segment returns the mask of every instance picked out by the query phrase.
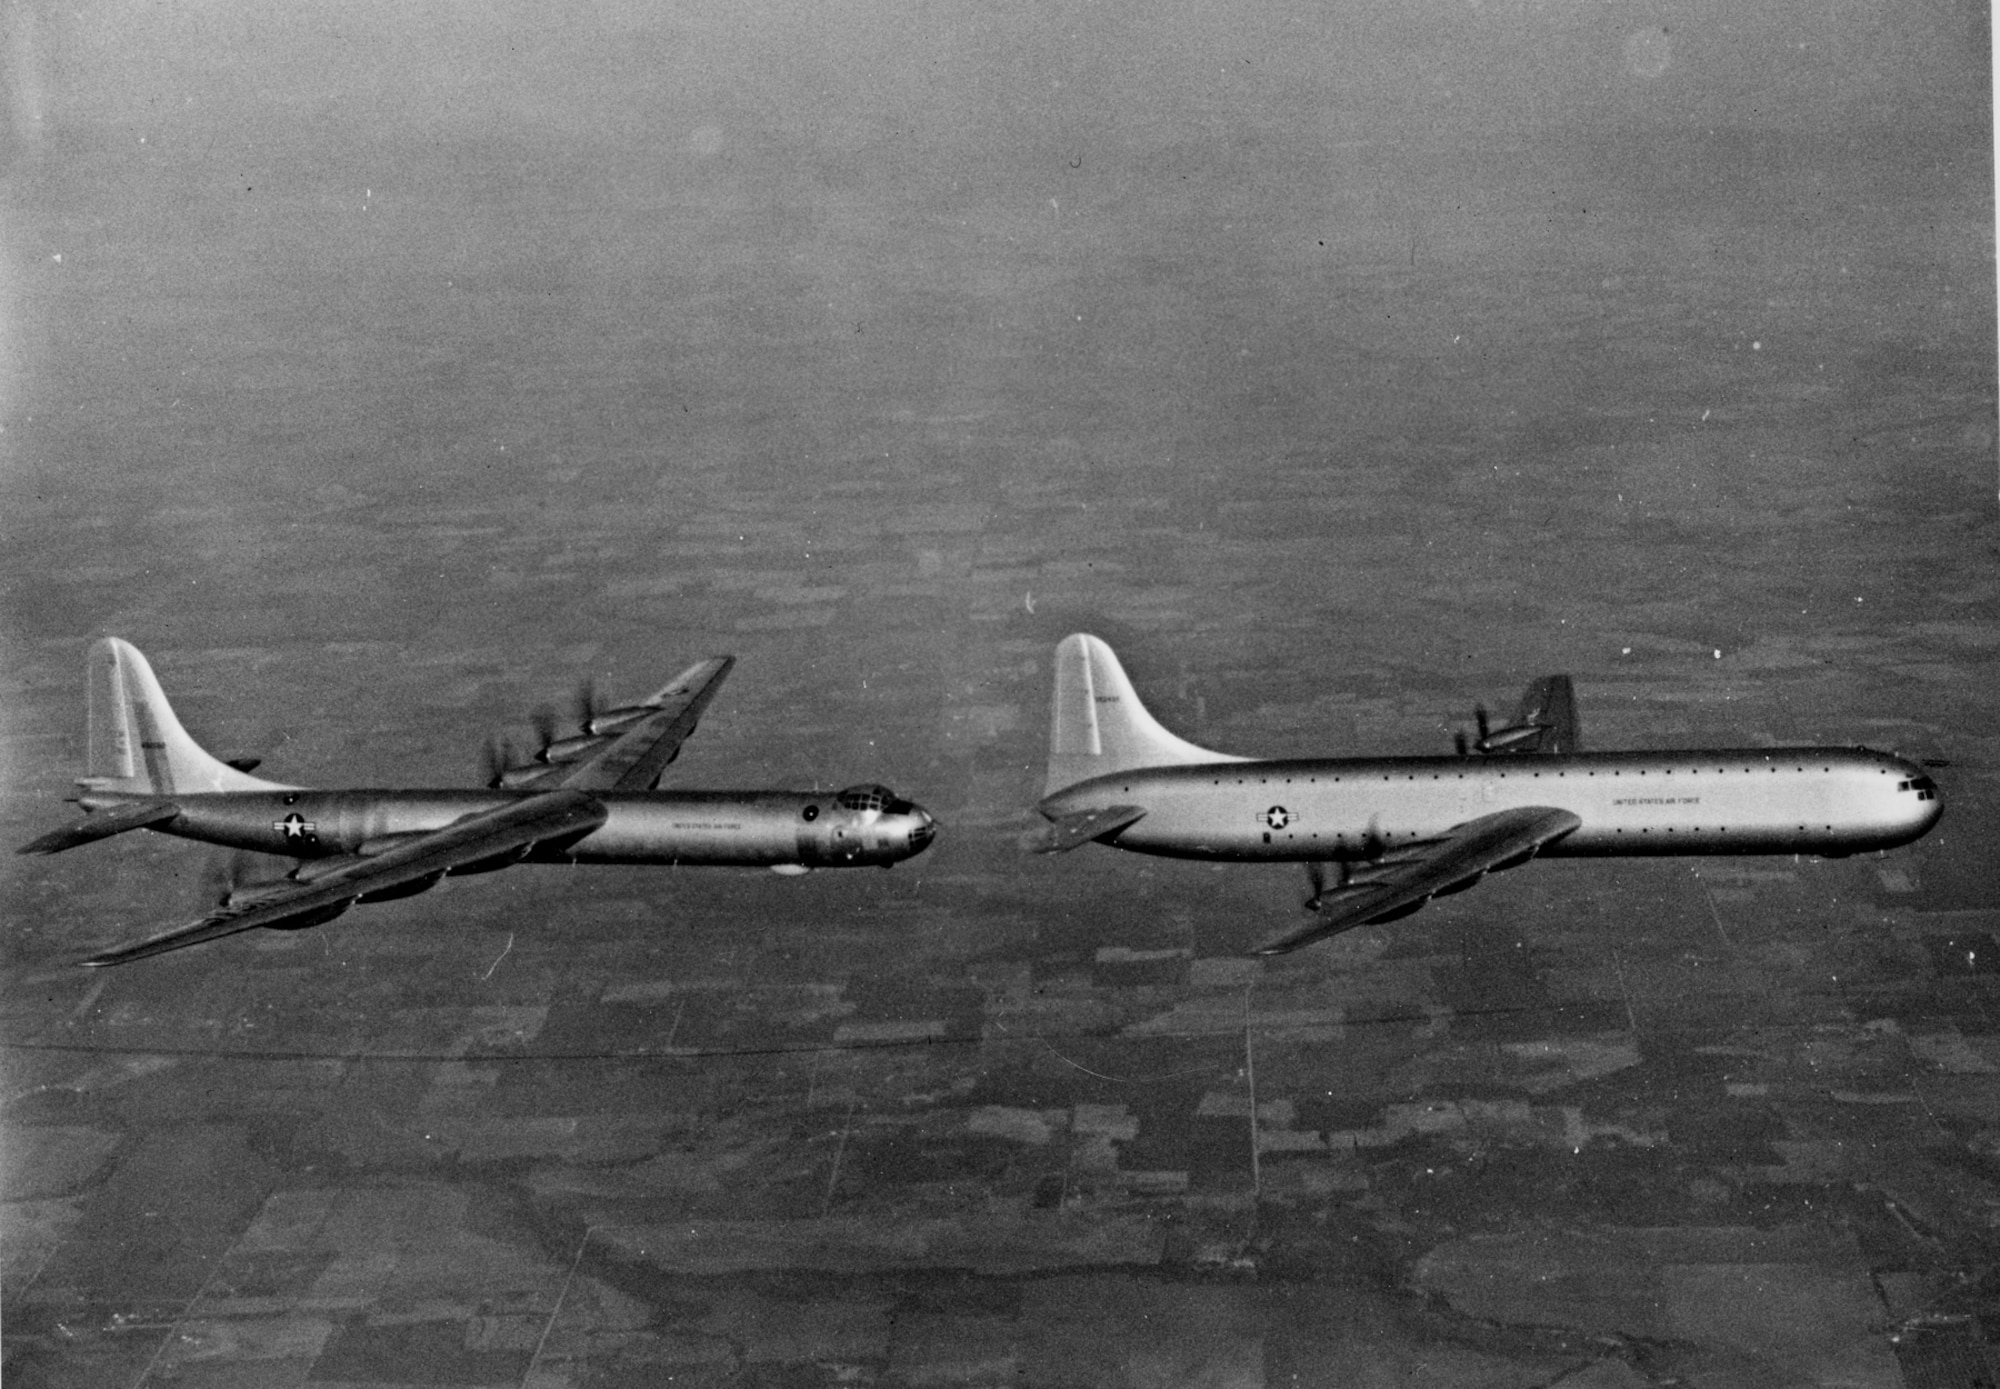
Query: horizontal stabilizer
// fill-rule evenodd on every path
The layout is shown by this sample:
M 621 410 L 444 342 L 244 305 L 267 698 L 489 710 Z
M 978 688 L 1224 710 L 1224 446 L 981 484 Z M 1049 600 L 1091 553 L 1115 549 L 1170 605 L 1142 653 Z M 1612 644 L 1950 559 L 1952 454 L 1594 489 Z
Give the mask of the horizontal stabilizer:
M 1147 811 L 1141 807 L 1123 805 L 1065 815 L 1056 819 L 1042 830 L 1028 845 L 1033 852 L 1044 854 L 1064 852 L 1103 838 L 1127 827 L 1144 816 Z
M 39 855 L 52 854 L 129 831 L 161 824 L 176 818 L 182 811 L 173 801 L 145 801 L 118 805 L 92 814 L 84 820 L 44 835 L 17 850 L 21 854 Z

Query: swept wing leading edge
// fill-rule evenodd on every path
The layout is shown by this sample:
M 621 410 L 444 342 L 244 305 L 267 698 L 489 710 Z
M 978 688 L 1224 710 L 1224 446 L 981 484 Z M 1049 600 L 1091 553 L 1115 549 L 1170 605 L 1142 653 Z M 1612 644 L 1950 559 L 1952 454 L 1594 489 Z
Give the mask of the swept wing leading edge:
M 82 963 L 92 966 L 118 965 L 256 928 L 277 927 L 319 914 L 336 913 L 362 896 L 449 872 L 453 868 L 526 849 L 540 842 L 580 836 L 602 824 L 608 815 L 602 803 L 578 790 L 555 790 L 536 794 L 494 809 L 475 813 L 375 856 L 352 860 L 304 882 L 278 887 L 246 907 L 223 908 L 198 921 L 95 956 Z
M 1381 858 L 1356 869 L 1347 884 L 1322 894 L 1314 922 L 1259 946 L 1254 954 L 1281 954 L 1417 904 L 1457 886 L 1468 886 L 1489 871 L 1526 859 L 1549 843 L 1579 828 L 1582 820 L 1571 811 L 1547 807 L 1526 807 L 1503 811 L 1464 822 L 1436 838 L 1390 847 Z
M 651 710 L 623 728 L 607 744 L 578 761 L 554 768 L 534 785 L 586 791 L 636 791 L 650 789 L 673 760 L 736 662 L 732 655 L 707 659 L 689 668 L 645 702 Z

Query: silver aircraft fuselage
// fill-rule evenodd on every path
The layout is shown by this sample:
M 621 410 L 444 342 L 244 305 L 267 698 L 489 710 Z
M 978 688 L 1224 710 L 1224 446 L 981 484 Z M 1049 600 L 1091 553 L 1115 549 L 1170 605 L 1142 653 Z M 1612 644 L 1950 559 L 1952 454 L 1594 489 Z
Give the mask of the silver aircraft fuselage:
M 524 857 L 526 862 L 801 868 L 893 865 L 923 850 L 935 835 L 935 821 L 922 808 L 883 792 L 843 804 L 854 792 L 733 791 L 669 792 L 593 792 L 608 813 L 604 823 L 572 843 L 538 846 Z M 487 790 L 304 789 L 272 792 L 227 792 L 177 796 L 178 816 L 153 828 L 179 837 L 304 860 L 379 853 L 409 836 L 438 830 L 465 817 L 525 798 L 533 793 Z M 94 811 L 141 798 L 121 793 L 87 793 L 79 799 Z
M 1555 807 L 1575 812 L 1583 824 L 1541 850 L 1543 857 L 1795 853 L 1834 857 L 1908 844 L 1928 832 L 1943 812 L 1933 784 L 1921 767 L 1867 748 L 1802 747 L 1533 755 L 1250 761 L 1144 768 L 1080 781 L 1045 798 L 1039 809 L 1050 818 L 1129 804 L 1144 805 L 1144 817 L 1102 839 L 1123 849 L 1170 857 L 1219 860 L 1352 861 L 1369 858 L 1386 845 L 1436 836 L 1471 819 L 1516 807 Z

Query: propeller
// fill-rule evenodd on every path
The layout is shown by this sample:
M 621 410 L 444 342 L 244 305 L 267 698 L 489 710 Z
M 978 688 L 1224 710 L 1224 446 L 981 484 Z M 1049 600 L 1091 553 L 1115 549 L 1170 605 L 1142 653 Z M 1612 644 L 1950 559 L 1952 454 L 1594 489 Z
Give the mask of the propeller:
M 579 682 L 573 697 L 576 720 L 582 733 L 588 734 L 594 731 L 591 726 L 601 706 L 594 678 L 586 674 Z
M 1302 904 L 1305 911 L 1315 913 L 1319 910 L 1322 898 L 1326 890 L 1325 865 L 1317 861 L 1308 861 L 1305 866 L 1309 884 L 1309 895 Z
M 1380 859 L 1386 851 L 1387 843 L 1379 827 L 1379 820 L 1372 816 L 1363 838 L 1361 859 L 1367 862 L 1374 862 Z
M 1490 716 L 1484 705 L 1475 705 L 1474 715 L 1477 732 L 1476 740 L 1470 739 L 1462 729 L 1453 729 L 1453 742 L 1456 754 L 1463 758 L 1476 751 L 1482 754 L 1490 752 L 1489 740 L 1491 736 Z
M 1488 710 L 1482 705 L 1475 705 L 1474 715 L 1477 737 L 1469 740 L 1463 730 L 1453 730 L 1454 746 L 1458 755 L 1508 753 L 1520 750 L 1534 751 L 1551 725 L 1538 720 L 1494 727 Z
M 245 851 L 236 850 L 226 853 L 213 853 L 207 856 L 201 868 L 198 889 L 200 899 L 205 905 L 225 905 L 243 878 Z
M 1327 891 L 1325 864 L 1319 861 L 1307 861 L 1305 867 L 1309 883 L 1310 894 L 1303 904 L 1305 911 L 1317 913 L 1321 908 Z M 1378 821 L 1371 817 L 1369 826 L 1362 839 L 1358 856 L 1361 861 L 1371 863 L 1380 859 L 1386 850 L 1387 844 L 1379 829 Z M 1335 891 L 1347 887 L 1351 881 L 1352 871 L 1350 860 L 1343 859 L 1335 861 L 1339 879 L 1334 885 Z
M 243 849 L 212 853 L 203 865 L 199 887 L 200 899 L 205 905 L 228 907 L 241 895 L 285 883 L 286 878 L 262 876 L 269 869 L 268 856 Z
M 501 786 L 504 775 L 515 768 L 515 751 L 510 741 L 503 735 L 490 736 L 481 747 L 482 783 L 490 789 L 496 789 Z
M 556 739 L 557 727 L 557 712 L 551 704 L 543 703 L 535 707 L 530 717 L 537 743 L 533 758 L 535 762 L 545 763 L 549 761 L 549 750 Z

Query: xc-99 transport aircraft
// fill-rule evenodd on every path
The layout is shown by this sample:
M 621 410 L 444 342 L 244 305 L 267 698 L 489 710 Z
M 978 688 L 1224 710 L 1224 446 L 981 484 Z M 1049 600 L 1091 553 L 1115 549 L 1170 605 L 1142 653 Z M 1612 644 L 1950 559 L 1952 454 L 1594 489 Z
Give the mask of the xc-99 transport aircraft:
M 1142 853 L 1203 860 L 1304 862 L 1313 880 L 1310 923 L 1258 946 L 1256 954 L 1280 954 L 1353 927 L 1396 919 L 1534 857 L 1797 854 L 1837 857 L 1909 844 L 1931 830 L 1943 813 L 1936 786 L 1919 766 L 1861 746 L 1582 752 L 1570 678 L 1547 676 L 1531 684 L 1513 721 L 1494 729 L 1480 713 L 1478 740 L 1459 739 L 1458 756 L 1252 760 L 1199 748 L 1166 730 L 1146 711 L 1112 649 L 1097 637 L 1074 633 L 1057 646 L 1047 781 L 1038 810 L 1050 822 L 1035 848 L 1054 854 L 1094 841 Z M 1337 882 L 1325 884 L 1322 864 L 1337 866 Z
M 553 714 L 538 715 L 539 746 L 525 763 L 499 750 L 486 788 L 311 790 L 249 776 L 255 762 L 223 762 L 207 753 L 183 730 L 143 654 L 122 639 L 95 641 L 87 657 L 87 775 L 77 783 L 87 818 L 28 843 L 19 852 L 45 855 L 140 828 L 298 861 L 284 876 L 237 885 L 203 918 L 84 960 L 93 967 L 120 964 L 256 928 L 296 929 L 327 922 L 355 905 L 416 895 L 449 876 L 490 871 L 521 863 L 762 866 L 787 875 L 819 868 L 893 865 L 926 849 L 937 831 L 930 813 L 878 785 L 860 785 L 832 794 L 781 790 L 665 792 L 654 789 L 733 666 L 734 656 L 699 661 L 640 703 L 599 710 L 586 694 L 575 735 L 557 738 Z

